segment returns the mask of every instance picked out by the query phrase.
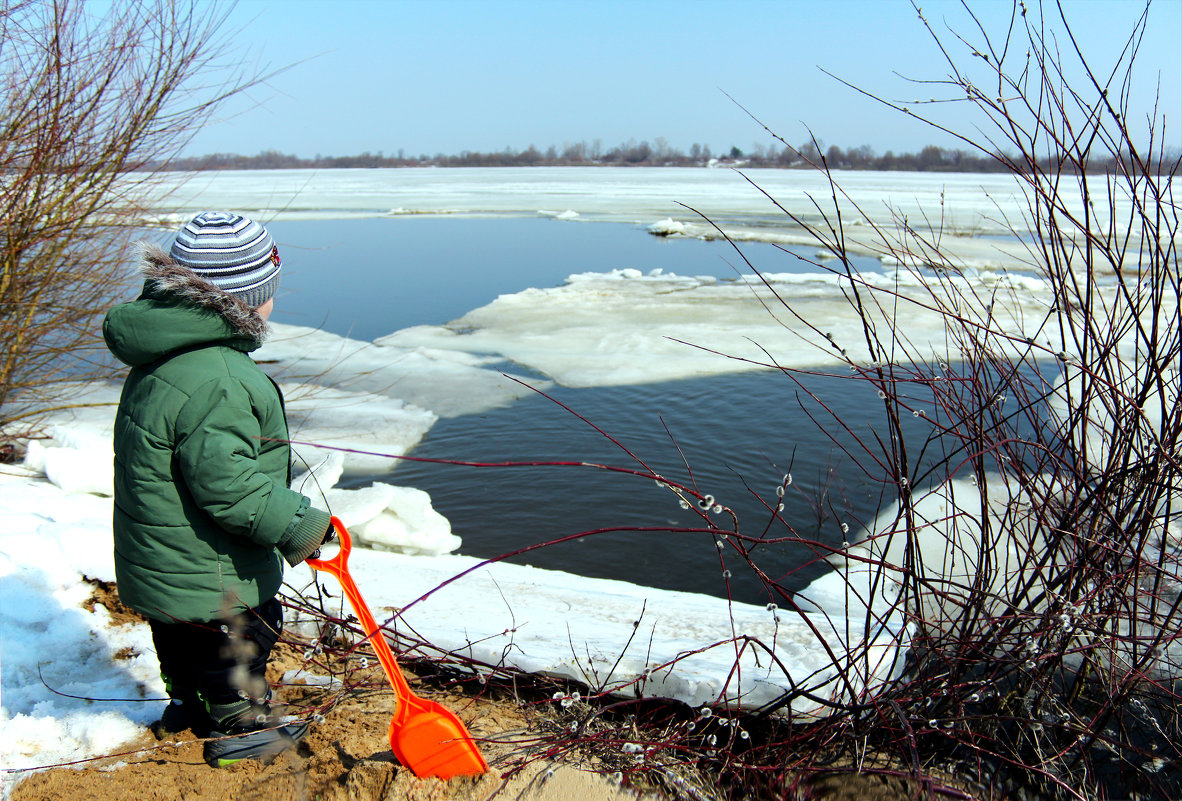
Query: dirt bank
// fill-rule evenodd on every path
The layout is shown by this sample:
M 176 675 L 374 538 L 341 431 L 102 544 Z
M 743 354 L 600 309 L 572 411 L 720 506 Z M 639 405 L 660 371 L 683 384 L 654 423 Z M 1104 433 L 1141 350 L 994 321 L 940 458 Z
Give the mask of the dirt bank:
M 387 689 L 372 689 L 348 695 L 311 732 L 297 750 L 283 755 L 267 765 L 248 761 L 226 769 L 213 770 L 202 760 L 202 742 L 189 732 L 159 740 L 148 731 L 134 743 L 112 744 L 113 755 L 77 768 L 54 769 L 28 776 L 13 791 L 13 801 L 144 801 L 148 799 L 196 801 L 304 801 L 311 798 L 326 801 L 484 801 L 491 798 L 530 801 L 571 801 L 575 799 L 634 799 L 637 793 L 590 771 L 548 762 L 536 762 L 510 776 L 504 775 L 521 754 L 520 742 L 532 724 L 511 698 L 490 697 L 478 699 L 447 692 L 424 692 L 458 712 L 493 768 L 486 776 L 451 780 L 417 779 L 397 763 L 389 749 L 388 728 L 394 709 L 394 695 Z M 286 695 L 304 703 L 314 702 L 318 689 L 289 687 Z M 278 660 L 274 670 L 279 676 L 286 660 Z
M 652 787 L 629 786 L 614 767 L 605 767 L 594 754 L 547 759 L 546 748 L 560 726 L 558 706 L 545 693 L 485 685 L 476 697 L 440 679 L 408 677 L 417 692 L 456 711 L 478 743 L 492 770 L 483 776 L 450 780 L 418 779 L 399 764 L 389 749 L 388 730 L 396 699 L 375 664 L 349 692 L 293 683 L 282 688 L 282 696 L 296 707 L 317 708 L 333 703 L 299 747 L 266 764 L 248 761 L 226 769 L 210 769 L 202 759 L 202 742 L 190 731 L 160 739 L 147 730 L 133 743 L 112 743 L 109 755 L 74 766 L 50 769 L 28 775 L 13 789 L 12 801 L 304 801 L 503 801 L 654 801 L 666 797 Z M 815 776 L 801 785 L 795 799 L 842 801 L 899 801 L 917 798 L 917 785 L 893 776 L 840 773 Z M 680 787 L 675 797 L 707 801 L 724 796 L 705 774 L 674 769 L 670 786 Z M 267 670 L 272 685 L 279 685 L 286 671 L 303 666 L 302 651 L 281 642 Z M 110 582 L 92 582 L 96 589 L 90 602 L 106 605 L 116 623 L 140 619 L 121 604 Z

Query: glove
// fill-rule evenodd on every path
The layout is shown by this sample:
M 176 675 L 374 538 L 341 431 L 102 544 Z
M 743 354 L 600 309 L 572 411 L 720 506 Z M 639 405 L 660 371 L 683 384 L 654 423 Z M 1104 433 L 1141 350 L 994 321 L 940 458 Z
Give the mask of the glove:
M 337 538 L 337 533 L 335 527 L 330 523 L 320 544 L 307 558 L 310 559 L 320 559 L 320 548 L 333 541 Z

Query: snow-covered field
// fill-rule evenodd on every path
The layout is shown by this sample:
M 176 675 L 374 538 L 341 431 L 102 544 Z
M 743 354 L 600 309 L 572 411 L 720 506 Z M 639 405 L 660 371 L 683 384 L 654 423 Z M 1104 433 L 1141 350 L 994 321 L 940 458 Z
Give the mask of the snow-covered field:
M 818 218 L 813 198 L 823 210 L 832 211 L 832 190 L 825 176 L 812 170 L 742 169 L 742 176 L 732 169 L 531 167 L 525 168 L 433 168 L 251 171 L 165 175 L 153 205 L 178 222 L 195 208 L 230 207 L 267 219 L 423 215 L 539 215 L 567 221 L 609 221 L 648 224 L 670 218 L 692 224 L 704 222 L 699 213 L 721 221 L 789 225 L 777 203 L 806 221 Z M 1026 203 L 1020 183 L 1006 174 L 873 172 L 843 171 L 833 174 L 841 184 L 844 222 L 853 228 L 882 223 L 898 215 L 917 227 L 938 227 L 946 233 L 969 236 L 1004 235 L 1024 227 Z

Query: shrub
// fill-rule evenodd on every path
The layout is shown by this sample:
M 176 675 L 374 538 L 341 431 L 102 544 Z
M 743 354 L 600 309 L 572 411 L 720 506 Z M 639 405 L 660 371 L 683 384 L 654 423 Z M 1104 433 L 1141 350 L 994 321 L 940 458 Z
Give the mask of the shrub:
M 1178 744 L 1182 717 L 1176 686 L 1182 666 L 1180 493 L 1182 329 L 1177 208 L 1171 190 L 1178 163 L 1155 110 L 1145 131 L 1134 130 L 1129 88 L 1148 12 L 1136 23 L 1116 69 L 1095 70 L 1080 50 L 1061 7 L 1016 3 L 1000 38 L 970 12 L 973 31 L 944 34 L 927 27 L 947 62 L 948 77 L 933 84 L 980 113 L 976 132 L 960 140 L 1009 169 L 1026 200 L 1023 220 L 1003 220 L 1023 248 L 1019 273 L 980 279 L 942 232 L 937 209 L 924 221 L 898 215 L 861 242 L 900 265 L 897 284 L 888 288 L 857 271 L 843 218 L 875 219 L 845 197 L 818 148 L 812 161 L 830 179 L 831 197 L 815 201 L 822 223 L 793 218 L 835 260 L 823 262 L 843 277 L 847 298 L 861 321 L 861 342 L 838 343 L 852 381 L 870 383 L 886 408 L 887 430 L 861 444 L 862 465 L 896 490 L 898 506 L 880 516 L 862 541 L 830 559 L 850 576 L 872 573 L 872 585 L 905 615 L 911 628 L 909 663 L 904 675 L 867 697 L 834 705 L 831 719 L 792 738 L 853 759 L 856 740 L 889 751 L 916 779 L 925 775 L 927 759 L 991 783 L 1033 788 L 1045 796 L 1174 798 L 1182 791 Z M 917 313 L 941 315 L 947 337 L 935 346 L 908 337 L 908 320 Z M 1026 281 L 1038 281 L 1052 301 L 1033 314 Z M 918 435 L 910 422 L 921 413 L 930 425 Z M 784 309 L 804 315 L 792 298 L 780 298 Z M 924 106 L 898 110 L 926 120 Z M 801 758 L 801 769 L 817 770 L 817 759 Z M 849 726 L 855 739 L 833 736 Z
M 255 82 L 217 65 L 220 14 L 174 0 L 140 0 L 110 4 L 101 17 L 83 2 L 48 3 L 16 0 L 0 6 L 0 69 L 4 78 L 0 110 L 0 206 L 0 431 L 68 399 L 63 393 L 72 382 L 102 375 L 107 368 L 98 327 L 99 318 L 126 285 L 126 245 L 140 216 L 139 199 L 152 182 L 153 171 L 136 172 L 179 149 L 223 99 Z

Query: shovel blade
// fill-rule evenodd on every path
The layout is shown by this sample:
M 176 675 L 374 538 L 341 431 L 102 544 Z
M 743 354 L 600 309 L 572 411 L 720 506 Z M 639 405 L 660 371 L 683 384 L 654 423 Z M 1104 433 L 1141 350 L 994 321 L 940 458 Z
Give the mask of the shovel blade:
M 475 743 L 461 721 L 450 710 L 437 703 L 417 698 L 416 708 L 401 725 L 391 724 L 390 741 L 392 750 L 401 763 L 419 777 L 437 777 L 445 780 L 456 776 L 482 774 L 488 770 L 488 766 Z

